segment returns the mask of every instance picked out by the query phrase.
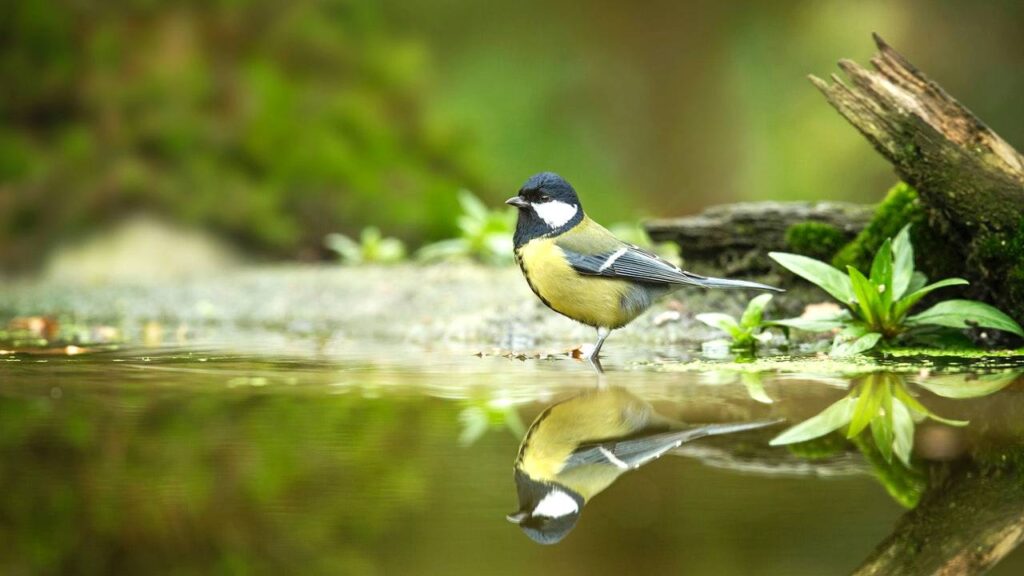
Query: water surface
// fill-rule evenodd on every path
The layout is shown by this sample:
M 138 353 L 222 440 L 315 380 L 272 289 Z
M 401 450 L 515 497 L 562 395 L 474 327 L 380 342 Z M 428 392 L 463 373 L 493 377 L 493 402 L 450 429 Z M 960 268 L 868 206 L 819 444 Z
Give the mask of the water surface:
M 767 445 L 784 427 L 696 443 L 625 475 L 587 505 L 576 529 L 556 546 L 538 546 L 504 518 L 518 506 L 512 468 L 523 432 L 546 407 L 597 387 L 624 387 L 668 417 L 692 423 L 786 418 L 790 424 L 806 419 L 845 395 L 850 381 L 838 374 L 762 374 L 755 383 L 734 371 L 669 371 L 611 356 L 601 378 L 585 363 L 566 358 L 522 360 L 473 355 L 471 349 L 427 350 L 420 346 L 365 346 L 235 351 L 218 347 L 134 349 L 73 356 L 16 354 L 0 357 L 0 571 L 6 574 L 206 574 L 210 573 L 399 574 L 611 574 L 658 572 L 693 574 L 834 574 L 853 572 L 892 531 L 906 511 L 862 449 L 834 435 L 801 451 Z M 971 420 L 965 429 L 928 421 L 917 424 L 914 462 L 923 474 L 973 461 L 979 451 L 1011 453 L 1022 432 L 1023 386 L 1017 381 L 984 398 L 943 399 L 912 383 L 905 384 L 922 403 L 944 417 Z M 1024 573 L 1024 555 L 1016 550 L 992 572 L 1000 575 Z

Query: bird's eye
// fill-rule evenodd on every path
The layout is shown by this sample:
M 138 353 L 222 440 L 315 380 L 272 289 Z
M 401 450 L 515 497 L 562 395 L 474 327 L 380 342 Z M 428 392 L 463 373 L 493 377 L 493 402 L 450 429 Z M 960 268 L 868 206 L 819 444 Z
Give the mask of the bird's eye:
M 538 197 L 538 202 L 548 202 L 552 200 L 553 199 L 549 196 L 545 194 L 540 194 Z

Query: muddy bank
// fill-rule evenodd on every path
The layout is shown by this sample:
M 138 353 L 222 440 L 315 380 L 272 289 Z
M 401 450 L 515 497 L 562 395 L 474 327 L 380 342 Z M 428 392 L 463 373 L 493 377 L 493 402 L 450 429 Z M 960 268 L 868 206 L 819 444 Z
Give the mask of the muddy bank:
M 342 267 L 327 265 L 298 265 L 253 267 L 176 281 L 111 281 L 77 286 L 54 280 L 12 282 L 0 295 L 0 318 L 55 315 L 77 323 L 110 325 L 122 329 L 128 339 L 140 338 L 147 323 L 157 322 L 167 327 L 184 327 L 210 341 L 242 331 L 265 330 L 300 336 L 342 335 L 349 338 L 421 343 L 452 342 L 522 351 L 540 348 L 564 348 L 593 340 L 593 330 L 547 310 L 530 291 L 515 267 L 488 267 L 472 264 L 445 264 L 432 266 Z M 684 289 L 663 300 L 635 322 L 616 333 L 610 342 L 695 345 L 718 334 L 692 318 L 694 314 L 711 311 L 739 314 L 753 293 Z M 817 301 L 818 295 L 809 288 L 780 295 L 766 312 L 776 318 L 801 309 L 805 301 Z

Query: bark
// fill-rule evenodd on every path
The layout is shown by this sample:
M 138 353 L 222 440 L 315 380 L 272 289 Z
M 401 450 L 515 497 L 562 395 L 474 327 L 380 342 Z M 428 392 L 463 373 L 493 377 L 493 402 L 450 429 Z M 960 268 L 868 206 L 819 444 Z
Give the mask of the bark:
M 1024 157 L 978 118 L 876 35 L 875 39 L 879 52 L 871 59 L 872 71 L 846 59 L 838 63 L 849 79 L 849 86 L 834 74 L 830 83 L 811 75 L 810 79 L 829 101 L 893 165 L 899 177 L 917 190 L 933 236 L 957 252 L 942 269 L 924 271 L 934 275 L 966 275 L 972 282 L 969 295 L 992 303 L 1024 322 Z
M 902 179 L 916 188 L 924 202 L 942 216 L 954 230 L 969 237 L 980 228 L 1005 228 L 1017 226 L 1024 215 L 1024 157 L 948 93 L 875 35 L 879 52 L 871 61 L 874 70 L 868 70 L 849 60 L 840 60 L 839 65 L 853 85 L 848 86 L 835 74 L 831 84 L 811 75 L 810 80 L 820 89 L 830 103 L 873 144 L 878 151 L 891 162 Z
M 1005 470 L 983 472 L 971 465 L 963 465 L 951 472 L 949 477 L 928 492 L 917 507 L 903 516 L 894 531 L 853 574 L 858 576 L 941 575 L 967 575 L 984 573 L 1017 547 L 1024 538 L 1024 482 L 1018 472 Z

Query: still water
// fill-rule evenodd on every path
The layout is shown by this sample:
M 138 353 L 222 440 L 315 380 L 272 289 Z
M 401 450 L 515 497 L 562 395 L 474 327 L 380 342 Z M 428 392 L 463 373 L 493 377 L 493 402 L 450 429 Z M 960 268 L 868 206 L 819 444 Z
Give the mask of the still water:
M 823 575 L 851 573 L 870 558 L 900 553 L 899 542 L 908 535 L 928 534 L 913 549 L 929 554 L 928 543 L 981 538 L 989 528 L 1003 534 L 1019 533 L 1024 520 L 1020 482 L 1011 463 L 1024 432 L 1024 382 L 1012 374 L 997 381 L 961 375 L 958 389 L 973 389 L 968 398 L 951 398 L 941 372 L 866 376 L 714 370 L 677 372 L 611 357 L 600 377 L 586 363 L 566 358 L 523 360 L 472 355 L 468 350 L 425 351 L 420 347 L 377 347 L 283 356 L 204 349 L 127 350 L 72 356 L 9 355 L 0 359 L 0 570 L 5 574 L 634 574 L 638 573 Z M 531 423 L 551 405 L 611 394 L 655 415 L 659 423 L 786 421 L 760 429 L 694 440 L 635 466 L 632 460 L 582 506 L 573 528 L 558 544 L 538 545 L 505 516 L 521 509 L 513 467 Z M 964 428 L 915 414 L 911 467 L 872 445 L 872 427 L 852 443 L 838 432 L 792 446 L 770 446 L 768 441 L 859 389 L 861 393 L 909 394 L 939 418 L 971 421 Z M 631 456 L 613 439 L 608 409 L 588 402 L 566 422 L 585 422 L 567 433 L 591 439 L 590 447 L 613 453 L 612 469 Z M 1008 554 L 991 573 L 1024 574 L 1024 552 Z M 984 553 L 975 545 L 964 558 L 935 560 L 964 567 Z M 918 385 L 933 379 L 942 395 Z M 944 512 L 959 506 L 970 512 L 962 517 Z M 881 395 L 872 409 L 892 405 Z M 636 430 L 618 440 L 644 437 Z

